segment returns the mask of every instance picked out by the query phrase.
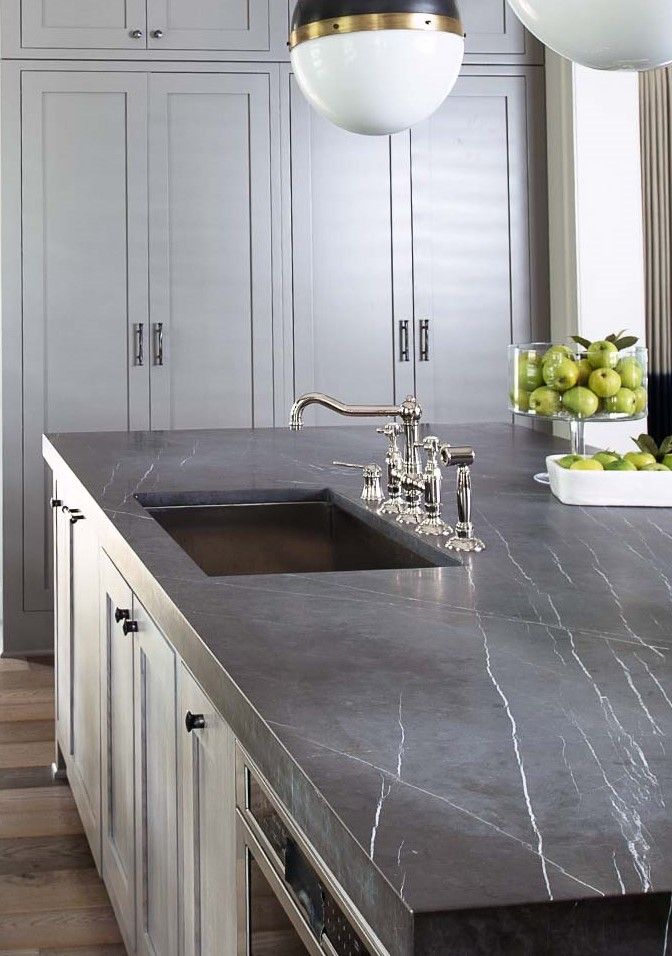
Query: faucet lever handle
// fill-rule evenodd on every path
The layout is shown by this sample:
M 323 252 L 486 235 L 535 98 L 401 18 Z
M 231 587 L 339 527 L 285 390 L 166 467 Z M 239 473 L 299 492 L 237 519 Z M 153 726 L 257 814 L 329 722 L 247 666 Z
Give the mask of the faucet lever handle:
M 376 463 L 369 463 L 364 465 L 340 461 L 333 461 L 332 464 L 339 467 L 361 470 L 363 474 L 364 484 L 361 496 L 361 499 L 369 503 L 380 503 L 383 499 L 382 489 L 380 480 L 382 473 L 382 469 Z

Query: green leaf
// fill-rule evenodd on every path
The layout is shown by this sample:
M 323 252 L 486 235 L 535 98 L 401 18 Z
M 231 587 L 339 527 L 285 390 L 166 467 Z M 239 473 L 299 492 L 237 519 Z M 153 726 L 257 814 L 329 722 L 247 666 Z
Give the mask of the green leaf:
M 638 341 L 638 337 L 634 336 L 626 336 L 626 337 L 618 339 L 614 343 L 619 351 L 630 348 L 635 345 Z
M 571 340 L 583 347 L 587 349 L 589 348 L 591 344 L 590 340 L 577 335 L 571 336 Z
M 653 437 L 647 434 L 641 434 L 638 438 L 633 440 L 638 447 L 644 452 L 650 453 L 657 458 L 660 452 L 658 446 Z
M 668 454 L 672 453 L 672 436 L 667 436 L 662 442 L 660 446 L 659 453 L 662 457 Z

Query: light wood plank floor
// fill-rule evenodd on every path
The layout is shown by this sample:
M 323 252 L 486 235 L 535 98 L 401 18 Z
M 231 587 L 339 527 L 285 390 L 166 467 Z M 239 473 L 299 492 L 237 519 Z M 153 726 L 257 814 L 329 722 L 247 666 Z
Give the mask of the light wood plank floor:
M 125 951 L 104 885 L 98 876 L 68 783 L 52 781 L 50 767 L 54 754 L 54 676 L 51 662 L 0 658 L 0 956 L 125 956 Z

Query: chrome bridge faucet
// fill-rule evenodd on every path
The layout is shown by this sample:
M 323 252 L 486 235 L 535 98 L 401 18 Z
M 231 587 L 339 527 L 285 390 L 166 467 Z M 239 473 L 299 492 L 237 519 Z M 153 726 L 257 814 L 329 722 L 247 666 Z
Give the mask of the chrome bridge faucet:
M 391 422 L 376 430 L 388 438 L 388 448 L 385 460 L 387 471 L 387 497 L 377 509 L 379 514 L 392 516 L 400 523 L 411 525 L 419 535 L 433 537 L 436 544 L 444 544 L 447 549 L 466 552 L 483 551 L 484 543 L 475 537 L 471 517 L 471 485 L 470 468 L 476 457 L 471 447 L 454 447 L 431 435 L 420 441 L 419 428 L 422 415 L 421 405 L 414 396 L 409 396 L 399 405 L 349 405 L 322 393 L 308 393 L 299 397 L 291 407 L 290 428 L 299 431 L 303 426 L 302 414 L 306 407 L 316 404 L 348 417 L 378 417 L 401 418 L 401 423 Z M 457 467 L 457 502 L 458 520 L 454 531 L 441 517 L 441 467 Z M 377 505 L 381 500 L 380 478 L 381 470 L 376 464 L 358 465 L 345 462 L 333 462 L 336 465 L 363 470 L 364 486 L 362 497 L 369 505 Z M 420 455 L 421 448 L 427 453 L 427 461 L 423 470 Z M 399 437 L 403 431 L 403 447 L 399 447 Z

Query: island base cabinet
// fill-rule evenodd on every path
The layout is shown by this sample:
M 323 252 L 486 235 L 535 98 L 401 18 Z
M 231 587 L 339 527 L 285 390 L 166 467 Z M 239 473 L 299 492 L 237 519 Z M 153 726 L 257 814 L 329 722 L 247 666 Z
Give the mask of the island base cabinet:
M 232 732 L 187 669 L 182 665 L 179 672 L 178 746 L 181 820 L 181 872 L 183 876 L 181 896 L 184 956 L 234 956 L 236 950 L 235 781 L 235 742 Z
M 128 952 L 136 952 L 136 925 L 135 902 L 136 890 L 135 867 L 134 712 L 134 649 L 132 633 L 124 634 L 123 623 L 131 618 L 133 597 L 131 589 L 104 552 L 101 556 L 101 623 L 102 645 L 101 690 L 104 703 L 102 717 L 102 872 Z
M 137 627 L 134 650 L 135 720 L 135 793 L 137 954 L 143 956 L 176 956 L 178 949 L 177 765 L 176 752 L 176 654 L 142 606 L 134 596 L 133 619 Z

